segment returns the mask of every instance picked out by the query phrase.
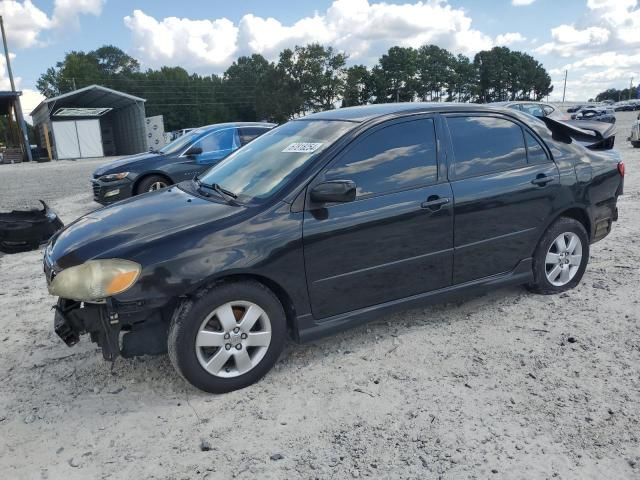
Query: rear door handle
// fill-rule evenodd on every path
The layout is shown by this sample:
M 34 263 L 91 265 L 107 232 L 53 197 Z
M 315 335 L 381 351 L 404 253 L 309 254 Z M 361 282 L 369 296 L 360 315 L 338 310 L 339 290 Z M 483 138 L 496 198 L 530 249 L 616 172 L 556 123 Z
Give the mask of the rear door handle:
M 444 205 L 449 203 L 449 198 L 443 197 L 434 196 L 430 196 L 427 200 L 421 204 L 421 208 L 428 209 L 432 211 L 436 211 L 440 209 Z
M 554 177 L 550 176 L 542 175 L 540 175 L 535 178 L 531 180 L 531 183 L 535 185 L 544 186 L 548 183 L 555 181 Z

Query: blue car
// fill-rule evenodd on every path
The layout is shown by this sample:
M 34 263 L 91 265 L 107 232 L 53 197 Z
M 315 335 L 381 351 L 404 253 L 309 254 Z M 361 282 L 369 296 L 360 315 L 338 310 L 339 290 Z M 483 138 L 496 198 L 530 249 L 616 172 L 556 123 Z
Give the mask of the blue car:
M 178 138 L 161 149 L 130 156 L 105 164 L 96 169 L 93 175 L 92 184 L 94 200 L 104 205 L 112 203 L 138 194 L 157 190 L 185 180 L 190 180 L 217 163 L 242 146 L 275 127 L 272 123 L 238 122 L 211 125 L 195 129 Z

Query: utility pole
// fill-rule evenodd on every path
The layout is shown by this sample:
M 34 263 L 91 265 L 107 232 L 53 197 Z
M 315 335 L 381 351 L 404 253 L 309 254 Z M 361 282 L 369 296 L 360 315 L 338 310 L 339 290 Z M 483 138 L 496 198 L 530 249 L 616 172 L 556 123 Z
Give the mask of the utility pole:
M 16 119 L 22 134 L 22 143 L 24 144 L 25 152 L 28 161 L 32 161 L 30 145 L 26 126 L 23 115 L 19 96 L 16 95 L 14 106 Z M 6 37 L 2 15 L 0 15 L 0 27 L 4 49 L 7 70 L 10 81 L 11 91 L 16 92 L 9 56 L 9 52 Z
M 630 82 L 629 93 L 628 98 L 630 101 L 631 97 L 633 88 L 633 77 L 631 77 Z
M 568 70 L 565 70 L 564 85 L 563 92 L 562 103 L 564 104 L 565 101 L 566 87 L 567 78 Z

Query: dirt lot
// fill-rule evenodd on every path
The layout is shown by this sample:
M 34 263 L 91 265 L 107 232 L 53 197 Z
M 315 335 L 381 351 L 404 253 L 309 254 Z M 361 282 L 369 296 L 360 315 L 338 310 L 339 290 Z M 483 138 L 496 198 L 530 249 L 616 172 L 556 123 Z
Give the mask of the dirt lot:
M 105 363 L 88 338 L 70 350 L 53 334 L 51 304 L 41 270 L 41 252 L 0 256 L 0 477 L 67 479 L 108 478 L 162 479 L 245 478 L 509 478 L 603 479 L 640 478 L 640 334 L 639 321 L 640 247 L 640 150 L 633 151 L 626 139 L 633 113 L 619 114 L 617 146 L 627 163 L 626 192 L 620 203 L 620 219 L 609 238 L 593 246 L 590 265 L 579 288 L 559 296 L 537 296 L 515 287 L 458 303 L 408 311 L 309 345 L 289 345 L 275 369 L 258 385 L 223 396 L 204 395 L 176 376 L 166 356 Z M 95 208 L 87 182 L 96 162 L 61 162 L 53 164 L 0 166 L 0 204 L 17 203 L 22 195 L 46 197 L 66 223 Z

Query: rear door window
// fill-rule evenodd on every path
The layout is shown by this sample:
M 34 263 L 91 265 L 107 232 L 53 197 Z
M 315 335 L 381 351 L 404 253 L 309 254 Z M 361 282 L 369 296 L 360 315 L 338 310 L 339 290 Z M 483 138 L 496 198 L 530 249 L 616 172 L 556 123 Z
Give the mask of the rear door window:
M 447 118 L 455 157 L 454 166 L 454 175 L 456 179 L 472 177 L 507 170 L 524 167 L 527 163 L 527 157 L 522 128 L 514 122 L 501 118 L 489 116 L 458 116 Z
M 244 127 L 239 129 L 239 134 L 240 144 L 243 146 L 269 130 L 268 128 L 262 127 Z
M 406 121 L 381 128 L 367 135 L 341 155 L 338 159 L 325 173 L 325 180 L 352 180 L 356 183 L 358 197 L 363 197 L 383 194 L 435 183 L 437 178 L 437 157 L 434 122 L 431 118 Z
M 534 104 L 522 104 L 521 108 L 524 112 L 537 117 L 544 117 L 545 115 L 544 111 L 543 110 L 540 105 Z
M 226 128 L 228 129 L 221 130 L 208 135 L 196 143 L 196 146 L 200 146 L 204 153 L 225 150 L 229 150 L 237 146 L 238 142 L 236 136 L 236 128 Z

